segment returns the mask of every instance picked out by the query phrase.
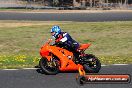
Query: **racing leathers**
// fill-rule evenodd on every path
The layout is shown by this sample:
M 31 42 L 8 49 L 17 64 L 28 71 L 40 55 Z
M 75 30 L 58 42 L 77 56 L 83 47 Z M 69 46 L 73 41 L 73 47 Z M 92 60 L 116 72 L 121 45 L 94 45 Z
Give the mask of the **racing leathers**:
M 70 51 L 75 52 L 76 52 L 79 47 L 79 43 L 72 39 L 70 35 L 66 32 L 61 32 L 55 39 L 55 45 L 56 43 L 59 47 L 63 47 Z
M 62 47 L 72 52 L 73 52 L 74 57 L 73 59 L 77 65 L 78 61 L 78 60 L 80 53 L 79 51 L 78 53 L 79 43 L 77 42 L 73 39 L 71 37 L 67 32 L 61 32 L 55 39 L 55 45 L 56 45 L 60 47 Z

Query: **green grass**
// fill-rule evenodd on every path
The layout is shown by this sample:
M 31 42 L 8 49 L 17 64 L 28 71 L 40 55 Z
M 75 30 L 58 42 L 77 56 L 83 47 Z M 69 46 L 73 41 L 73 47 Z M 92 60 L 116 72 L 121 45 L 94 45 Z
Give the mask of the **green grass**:
M 81 43 L 90 43 L 92 44 L 90 48 L 85 52 L 94 54 L 98 57 L 100 58 L 102 64 L 111 64 L 126 63 L 131 64 L 132 62 L 132 21 L 114 22 L 54 22 L 34 21 L 35 22 L 27 21 L 0 21 L 0 68 L 17 68 L 30 67 L 34 67 L 38 62 L 39 57 L 40 59 L 39 50 L 40 48 L 43 43 L 49 38 L 51 38 L 50 31 L 51 27 L 54 25 L 60 25 L 63 31 L 70 33 L 72 37 L 76 40 Z
M 0 8 L 0 11 L 32 11 L 32 9 L 20 8 Z

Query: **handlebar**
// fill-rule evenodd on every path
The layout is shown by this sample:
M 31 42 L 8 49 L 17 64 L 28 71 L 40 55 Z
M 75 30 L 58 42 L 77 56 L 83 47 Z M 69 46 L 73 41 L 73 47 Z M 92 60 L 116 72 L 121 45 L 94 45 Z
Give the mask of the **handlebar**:
M 46 43 L 48 44 L 52 42 L 52 39 L 48 39 L 48 41 Z

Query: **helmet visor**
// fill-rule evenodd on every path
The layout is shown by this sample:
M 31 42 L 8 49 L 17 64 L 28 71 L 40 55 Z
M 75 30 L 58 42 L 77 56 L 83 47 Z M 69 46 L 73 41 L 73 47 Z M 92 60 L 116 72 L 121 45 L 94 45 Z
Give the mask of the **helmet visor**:
M 55 32 L 51 32 L 51 35 L 54 36 L 55 34 Z

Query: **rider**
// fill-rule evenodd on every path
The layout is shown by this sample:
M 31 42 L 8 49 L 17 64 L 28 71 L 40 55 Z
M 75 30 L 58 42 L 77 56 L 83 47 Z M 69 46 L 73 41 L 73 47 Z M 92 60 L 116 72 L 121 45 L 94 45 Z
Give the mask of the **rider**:
M 70 51 L 72 51 L 76 59 L 77 56 L 78 58 L 78 50 L 77 50 L 79 47 L 79 43 L 72 39 L 72 37 L 66 32 L 62 32 L 59 26 L 53 26 L 51 30 L 51 34 L 54 39 L 55 37 L 55 45 L 58 45 L 59 47 L 63 47 Z

